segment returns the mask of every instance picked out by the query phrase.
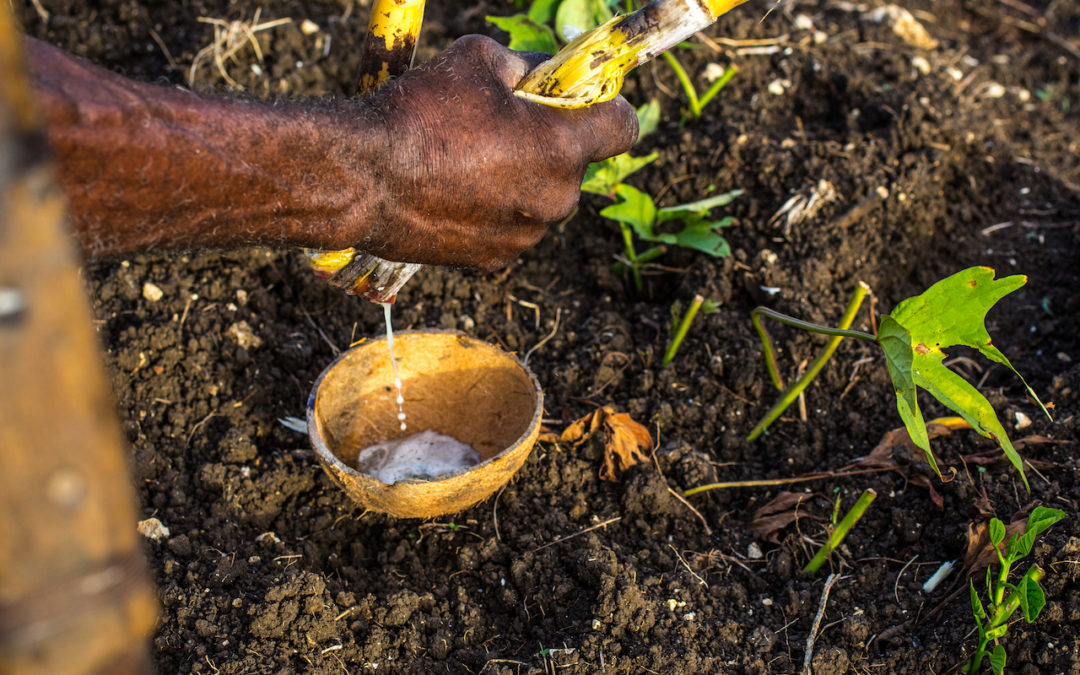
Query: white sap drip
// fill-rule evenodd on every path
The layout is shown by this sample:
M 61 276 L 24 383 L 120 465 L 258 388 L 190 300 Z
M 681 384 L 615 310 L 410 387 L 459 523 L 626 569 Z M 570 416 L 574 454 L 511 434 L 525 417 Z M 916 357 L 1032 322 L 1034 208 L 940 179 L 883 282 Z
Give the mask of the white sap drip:
M 393 333 L 391 317 L 391 303 L 382 304 L 387 331 L 387 339 L 391 361 L 394 373 L 394 385 L 397 391 L 398 420 L 400 421 L 400 427 L 402 431 L 407 430 L 406 419 L 406 415 L 403 410 L 404 399 L 402 393 L 402 382 L 398 374 L 398 369 L 396 361 L 394 357 L 394 350 Z
M 450 473 L 474 466 L 480 462 L 480 454 L 469 445 L 450 437 L 431 430 L 427 430 L 398 439 L 384 441 L 360 450 L 358 457 L 358 467 L 364 473 L 386 484 L 391 484 L 406 479 L 433 480 Z

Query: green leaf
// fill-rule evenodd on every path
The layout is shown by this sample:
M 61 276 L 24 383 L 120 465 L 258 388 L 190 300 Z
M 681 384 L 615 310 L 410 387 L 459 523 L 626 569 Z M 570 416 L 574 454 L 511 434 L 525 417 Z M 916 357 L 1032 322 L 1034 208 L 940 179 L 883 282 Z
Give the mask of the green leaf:
M 992 670 L 995 675 L 1002 675 L 1006 662 L 1006 653 L 1004 647 L 999 644 L 994 647 L 988 658 Z
M 610 197 L 615 194 L 617 186 L 630 175 L 657 159 L 659 155 L 655 152 L 643 157 L 633 157 L 628 152 L 597 162 L 591 163 L 587 170 L 581 187 L 581 191 Z
M 630 225 L 638 236 L 647 240 L 653 241 L 653 224 L 656 218 L 656 210 L 652 197 L 629 185 L 621 184 L 616 187 L 617 202 L 601 210 L 599 215 L 613 220 Z
M 639 126 L 638 140 L 656 131 L 660 120 L 661 109 L 658 100 L 654 99 L 636 109 Z
M 901 302 L 889 316 L 906 334 L 910 357 L 901 346 L 905 339 L 894 326 L 886 337 L 893 342 L 889 348 L 881 341 L 898 394 L 898 404 L 903 418 L 907 407 L 906 427 L 912 430 L 909 420 L 919 418 L 914 392 L 908 382 L 929 392 L 943 404 L 960 414 L 978 433 L 997 441 L 1030 490 L 1021 460 L 988 401 L 968 382 L 944 366 L 945 348 L 961 345 L 976 349 L 989 359 L 1016 372 L 1005 356 L 993 345 L 984 325 L 986 312 L 1000 299 L 1023 285 L 1027 277 L 1015 276 L 994 280 L 995 271 L 983 266 L 962 271 L 936 283 L 922 294 Z M 925 447 L 920 444 L 928 458 L 932 457 L 928 442 Z M 907 400 L 900 405 L 901 391 Z M 1035 393 L 1023 382 L 1033 398 Z
M 983 621 L 987 619 L 987 614 L 974 586 L 973 580 L 969 579 L 969 593 L 973 616 L 976 620 L 981 635 L 983 632 Z
M 924 451 L 927 460 L 934 472 L 940 477 L 941 473 L 931 450 L 925 422 L 919 407 L 916 386 L 912 375 L 913 353 L 911 346 L 911 337 L 907 330 L 888 315 L 883 315 L 879 324 L 878 342 L 885 354 L 887 367 L 894 386 L 898 411 L 913 442 Z
M 1013 590 L 1018 601 L 1024 617 L 1028 623 L 1033 623 L 1046 604 L 1045 595 L 1041 587 L 1035 579 L 1025 576 Z
M 559 4 L 560 0 L 534 0 L 528 11 L 528 18 L 533 21 L 539 24 L 548 24 L 555 16 L 556 10 Z
M 730 247 L 726 239 L 719 235 L 716 231 L 731 224 L 735 220 L 729 217 L 719 221 L 706 221 L 702 220 L 689 223 L 681 231 L 671 235 L 657 235 L 657 240 L 700 251 L 715 257 L 725 257 L 730 255 Z
M 992 518 L 989 525 L 989 534 L 991 543 L 996 547 L 1003 541 L 1006 533 L 1005 527 L 1002 521 L 997 518 Z
M 743 194 L 742 190 L 738 189 L 693 202 L 660 209 L 658 214 L 660 221 L 683 219 L 692 215 L 703 216 L 707 215 L 711 209 L 729 204 L 737 197 Z
M 509 48 L 518 51 L 543 52 L 553 54 L 559 49 L 554 34 L 550 28 L 529 18 L 530 17 L 521 13 L 510 17 L 489 16 L 485 17 L 487 21 L 510 34 Z
M 1066 514 L 1060 510 L 1040 506 L 1035 508 L 1030 515 L 1023 535 L 1010 541 L 1008 549 L 1009 556 L 1014 559 L 1021 559 L 1029 554 L 1037 536 L 1048 529 L 1054 524 L 1064 518 Z
M 559 5 L 555 15 L 555 32 L 563 42 L 569 42 L 575 37 L 592 29 L 611 18 L 613 15 L 603 0 L 563 0 Z

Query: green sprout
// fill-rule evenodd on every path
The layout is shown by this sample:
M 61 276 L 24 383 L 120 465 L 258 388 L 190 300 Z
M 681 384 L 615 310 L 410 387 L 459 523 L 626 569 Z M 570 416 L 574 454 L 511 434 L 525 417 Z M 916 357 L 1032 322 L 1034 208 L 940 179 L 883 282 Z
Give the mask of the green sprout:
M 854 505 L 830 534 L 829 538 L 803 570 L 806 575 L 816 573 L 836 548 L 840 545 L 851 529 L 861 518 L 870 504 L 875 500 L 877 493 L 873 489 L 867 489 L 860 496 Z M 839 509 L 839 497 L 838 495 L 835 505 L 833 518 L 834 522 Z
M 890 314 L 882 316 L 877 336 L 849 328 L 868 290 L 866 284 L 860 284 L 848 306 L 839 328 L 819 326 L 761 307 L 754 309 L 753 322 L 761 338 L 770 377 L 782 394 L 780 399 L 750 433 L 748 440 L 756 440 L 801 393 L 822 368 L 843 337 L 851 337 L 875 343 L 883 350 L 896 395 L 898 411 L 913 442 L 924 451 L 927 461 L 940 478 L 941 473 L 930 447 L 926 426 L 917 399 L 917 387 L 926 390 L 945 406 L 956 412 L 978 433 L 996 441 L 1030 490 L 1021 458 L 1014 448 L 990 403 L 976 388 L 944 365 L 945 348 L 959 345 L 976 349 L 991 361 L 1005 366 L 1020 378 L 1030 396 L 1049 417 L 1046 408 L 1004 355 L 992 343 L 984 324 L 986 314 L 1001 298 L 1024 285 L 1026 277 L 1019 275 L 995 279 L 995 271 L 986 267 L 975 267 L 964 270 L 936 283 L 920 295 L 901 302 Z M 833 337 L 801 379 L 789 388 L 785 387 L 777 369 L 772 341 L 759 318 L 765 315 L 786 324 Z
M 681 63 L 673 53 L 669 51 L 661 55 L 674 71 L 682 87 L 687 98 L 688 107 L 686 111 L 691 120 L 696 120 L 700 118 L 705 108 L 728 83 L 738 71 L 737 67 L 733 64 L 726 68 L 722 74 L 714 81 L 704 93 L 699 96 L 691 78 Z
M 978 646 L 975 653 L 965 666 L 966 672 L 972 674 L 978 673 L 984 658 L 988 658 L 992 671 L 997 675 L 1003 672 L 1006 661 L 1006 650 L 997 641 L 1006 634 L 1010 618 L 1020 608 L 1027 623 L 1033 623 L 1045 605 L 1045 595 L 1039 583 L 1045 571 L 1033 564 L 1015 585 L 1009 583 L 1008 579 L 1012 566 L 1030 553 L 1037 536 L 1065 517 L 1064 511 L 1039 506 L 1030 513 L 1023 536 L 1010 537 L 1002 555 L 1001 545 L 1006 535 L 1006 527 L 998 518 L 990 519 L 989 536 L 999 563 L 999 569 L 995 580 L 989 565 L 986 571 L 986 589 L 988 606 L 984 606 L 975 587 L 973 579 L 969 579 L 969 591 L 973 616 L 977 624 Z M 996 643 L 991 651 L 987 649 L 992 640 Z
M 714 300 L 705 298 L 701 294 L 697 294 L 685 313 L 681 313 L 678 301 L 672 305 L 673 331 L 673 336 L 662 360 L 662 366 L 666 367 L 674 360 L 679 348 L 699 310 L 707 314 L 719 312 L 719 304 Z
M 718 231 L 733 224 L 736 220 L 730 216 L 715 220 L 710 218 L 710 210 L 726 205 L 743 193 L 740 189 L 694 202 L 665 208 L 657 208 L 651 196 L 627 184 L 619 184 L 616 189 L 617 202 L 601 210 L 600 215 L 619 222 L 623 237 L 626 257 L 624 263 L 631 271 L 636 289 L 641 290 L 642 286 L 640 268 L 642 264 L 659 256 L 666 252 L 665 244 L 698 250 L 714 257 L 724 257 L 730 255 L 730 246 Z M 677 220 L 683 224 L 683 228 L 676 232 L 660 232 L 656 226 Z M 656 245 L 640 253 L 635 250 L 634 236 L 642 240 Z

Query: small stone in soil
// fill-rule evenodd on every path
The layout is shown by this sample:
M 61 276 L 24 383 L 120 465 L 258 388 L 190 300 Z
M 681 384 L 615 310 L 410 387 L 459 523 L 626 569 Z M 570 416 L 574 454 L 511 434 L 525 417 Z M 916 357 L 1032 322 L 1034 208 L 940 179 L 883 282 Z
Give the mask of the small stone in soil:
M 401 480 L 410 479 L 434 480 L 444 475 L 479 464 L 480 456 L 471 446 L 451 437 L 431 430 L 427 430 L 398 439 L 384 441 L 360 450 L 358 457 L 358 467 L 360 471 L 386 484 L 393 484 Z

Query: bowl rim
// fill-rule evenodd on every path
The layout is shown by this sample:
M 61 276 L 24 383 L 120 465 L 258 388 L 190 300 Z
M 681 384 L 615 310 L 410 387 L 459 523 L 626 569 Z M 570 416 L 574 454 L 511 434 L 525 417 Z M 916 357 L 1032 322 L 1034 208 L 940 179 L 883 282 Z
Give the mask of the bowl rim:
M 527 375 L 535 393 L 537 403 L 531 419 L 523 433 L 504 449 L 476 465 L 445 474 L 432 481 L 414 478 L 397 481 L 392 484 L 384 483 L 371 475 L 352 468 L 337 457 L 326 444 L 315 421 L 315 407 L 319 388 L 327 375 L 352 352 L 387 340 L 386 334 L 362 341 L 342 351 L 328 364 L 314 381 L 306 406 L 306 418 L 309 440 L 318 457 L 340 473 L 353 479 L 371 480 L 386 488 L 404 484 L 427 484 L 436 483 L 462 476 L 498 461 L 516 449 L 532 435 L 541 422 L 543 413 L 543 391 L 535 374 L 517 355 L 454 329 L 412 329 L 394 332 L 395 338 L 408 335 L 440 335 L 451 336 L 470 341 L 484 348 L 493 350 L 512 359 Z

